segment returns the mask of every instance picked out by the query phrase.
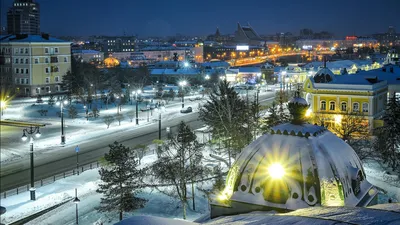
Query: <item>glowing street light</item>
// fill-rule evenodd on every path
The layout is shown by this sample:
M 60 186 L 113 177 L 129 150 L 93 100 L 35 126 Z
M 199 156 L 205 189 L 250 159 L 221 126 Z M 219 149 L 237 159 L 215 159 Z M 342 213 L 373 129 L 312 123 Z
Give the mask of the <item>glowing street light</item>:
M 281 179 L 285 174 L 285 173 L 284 169 L 282 165 L 278 163 L 276 163 L 272 164 L 268 169 L 268 172 L 270 176 L 274 179 Z
M 209 80 L 210 78 L 211 77 L 207 74 L 205 77 L 206 80 Z
M 2 100 L 0 102 L 1 115 L 3 115 L 3 112 L 7 106 L 7 105 L 6 101 Z
M 184 86 L 188 85 L 187 84 L 187 82 L 188 81 L 184 80 L 179 82 L 179 86 L 183 87 L 182 88 L 182 93 L 181 91 L 182 95 L 182 110 L 184 107 Z
M 136 109 L 136 125 L 139 125 L 138 110 L 138 94 L 141 94 L 141 90 L 140 89 L 136 91 L 135 94 Z
M 24 141 L 27 141 L 29 135 L 30 139 L 30 166 L 31 176 L 30 199 L 32 200 L 36 200 L 35 194 L 34 179 L 34 151 L 33 145 L 34 141 L 34 137 L 38 138 L 42 135 L 41 134 L 39 130 L 39 126 L 33 127 L 32 125 L 30 128 L 26 128 L 23 130 L 23 134 L 21 138 L 23 142 Z
M 189 67 L 189 63 L 188 62 L 184 62 L 184 67 L 187 68 Z
M 68 104 L 68 101 L 66 100 L 62 101 L 60 101 L 56 102 L 57 107 L 59 105 L 60 105 L 61 119 L 61 144 L 64 145 L 65 143 L 64 125 L 63 112 L 64 105 L 66 105 Z

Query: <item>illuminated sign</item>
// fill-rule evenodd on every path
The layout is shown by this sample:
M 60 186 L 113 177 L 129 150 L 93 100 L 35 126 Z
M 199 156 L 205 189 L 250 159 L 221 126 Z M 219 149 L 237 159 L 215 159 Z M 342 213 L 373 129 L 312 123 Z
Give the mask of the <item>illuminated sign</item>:
M 236 48 L 236 50 L 241 51 L 248 51 L 249 50 L 249 46 L 247 45 L 237 45 Z
M 312 48 L 312 45 L 304 45 L 302 46 L 303 50 L 312 50 L 313 46 Z

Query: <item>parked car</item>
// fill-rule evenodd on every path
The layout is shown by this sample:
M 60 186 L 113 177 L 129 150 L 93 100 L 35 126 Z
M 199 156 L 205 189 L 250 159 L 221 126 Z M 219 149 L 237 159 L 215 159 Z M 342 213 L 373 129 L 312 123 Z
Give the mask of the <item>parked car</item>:
M 183 109 L 179 112 L 184 113 L 188 113 L 192 112 L 192 107 L 188 107 L 185 109 Z

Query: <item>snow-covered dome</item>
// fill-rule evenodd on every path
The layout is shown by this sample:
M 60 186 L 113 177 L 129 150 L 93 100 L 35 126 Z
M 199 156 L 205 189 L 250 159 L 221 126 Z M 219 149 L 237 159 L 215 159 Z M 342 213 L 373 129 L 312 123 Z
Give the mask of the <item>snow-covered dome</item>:
M 299 97 L 295 97 L 293 98 L 288 102 L 291 103 L 295 103 L 303 105 L 308 105 L 307 101 L 303 98 Z
M 262 136 L 253 142 L 243 150 L 229 170 L 224 191 L 211 202 L 211 217 L 260 210 L 269 210 L 286 211 L 315 206 L 364 206 L 376 204 L 377 190 L 368 182 L 360 160 L 354 150 L 346 143 L 324 127 L 301 122 L 297 119 L 292 119 L 298 123 L 286 123 L 273 127 L 271 133 Z M 308 105 L 304 99 L 297 97 L 289 103 L 292 115 L 296 117 L 293 113 L 296 109 L 301 111 Z
M 335 80 L 335 76 L 333 72 L 329 69 L 325 67 L 324 67 L 317 71 L 313 77 L 315 83 L 327 83 L 331 82 Z

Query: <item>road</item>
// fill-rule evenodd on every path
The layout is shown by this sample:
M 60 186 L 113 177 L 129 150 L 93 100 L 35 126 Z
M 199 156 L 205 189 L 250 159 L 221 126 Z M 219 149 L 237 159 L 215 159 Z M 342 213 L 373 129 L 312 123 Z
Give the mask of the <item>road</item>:
M 158 123 L 153 123 L 131 130 L 128 132 L 119 132 L 115 134 L 108 134 L 92 139 L 80 143 L 79 163 L 82 165 L 96 161 L 106 153 L 109 149 L 108 145 L 116 141 L 128 146 L 134 146 L 140 144 L 150 144 L 154 139 L 158 139 Z M 43 179 L 76 168 L 76 159 L 75 146 L 60 147 L 65 149 L 61 150 L 59 149 L 50 152 L 46 155 L 42 155 L 35 158 L 35 180 Z M 27 184 L 30 179 L 30 165 L 28 160 L 18 160 L 9 163 L 5 166 L 1 168 L 1 178 L 0 186 L 1 192 Z M 198 112 L 194 112 L 189 114 L 183 114 L 180 117 L 164 121 L 162 121 L 162 138 L 166 137 L 165 127 L 171 127 L 171 132 L 174 133 L 177 125 L 182 120 L 188 123 L 193 130 L 202 127 L 203 123 L 198 120 Z M 273 100 L 273 93 L 270 92 L 260 96 L 260 103 L 265 104 Z

